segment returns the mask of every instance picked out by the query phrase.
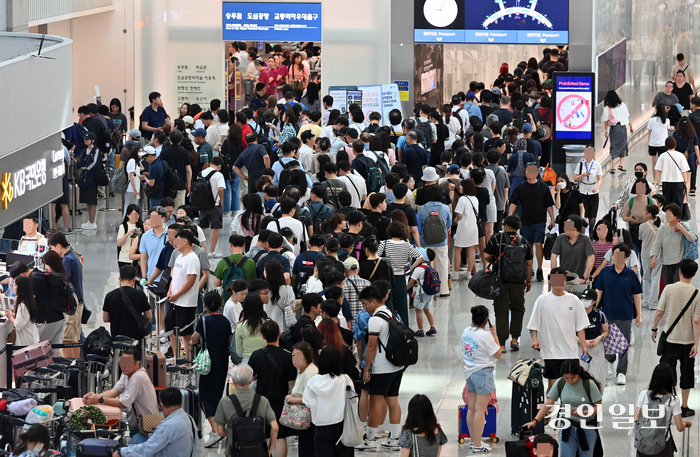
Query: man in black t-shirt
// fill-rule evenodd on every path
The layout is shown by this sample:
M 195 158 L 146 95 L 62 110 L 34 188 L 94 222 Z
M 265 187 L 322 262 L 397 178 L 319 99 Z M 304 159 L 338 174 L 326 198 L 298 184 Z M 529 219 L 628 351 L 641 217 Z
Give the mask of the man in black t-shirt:
M 160 160 L 165 160 L 169 166 L 177 171 L 179 180 L 177 195 L 175 199 L 175 208 L 185 204 L 185 193 L 189 191 L 192 178 L 192 168 L 189 153 L 179 145 L 182 138 L 182 133 L 176 129 L 172 129 L 169 136 L 171 143 L 169 147 L 163 149 L 160 156 Z
M 500 275 L 504 285 L 504 294 L 498 299 L 494 301 L 494 309 L 497 333 L 501 346 L 501 351 L 505 353 L 505 342 L 511 336 L 511 350 L 515 351 L 519 350 L 519 339 L 522 329 L 522 323 L 525 311 L 525 291 L 529 292 L 531 288 L 532 264 L 533 255 L 528 241 L 516 233 L 521 227 L 520 217 L 512 214 L 504 219 L 504 231 L 496 234 L 490 239 L 484 250 L 484 260 L 493 264 L 496 272 Z M 509 278 L 504 277 L 501 266 L 506 260 L 503 254 L 505 246 L 511 245 L 523 245 L 525 252 L 525 265 L 522 266 L 526 269 L 525 282 L 518 282 L 508 281 Z
M 394 203 L 388 203 L 385 214 L 388 218 L 394 210 L 399 210 L 405 213 L 407 218 L 410 231 L 413 238 L 418 246 L 420 246 L 417 215 L 411 204 L 405 203 L 405 197 L 408 191 L 408 186 L 404 183 L 396 183 L 392 189 L 395 199 Z
M 543 281 L 542 265 L 543 261 L 543 247 L 548 212 L 550 217 L 550 231 L 554 224 L 554 215 L 553 210 L 554 202 L 549 187 L 539 178 L 537 163 L 528 163 L 526 167 L 526 180 L 516 187 L 511 196 L 508 212 L 510 216 L 516 211 L 517 207 L 521 206 L 522 227 L 520 233 L 530 244 L 535 246 L 537 259 L 537 282 Z
M 113 339 L 116 335 L 121 335 L 140 340 L 141 336 L 138 331 L 138 323 L 129 310 L 125 302 L 121 291 L 123 291 L 131 303 L 138 314 L 144 316 L 151 321 L 152 317 L 152 312 L 146 296 L 143 292 L 134 288 L 137 272 L 135 267 L 130 265 L 125 265 L 120 268 L 120 287 L 108 293 L 105 297 L 103 307 L 103 321 L 110 324 L 110 333 Z
M 388 239 L 387 238 L 386 230 L 391 220 L 382 214 L 387 209 L 386 200 L 386 195 L 382 193 L 377 193 L 370 195 L 369 200 L 373 211 L 366 215 L 366 219 L 375 229 L 375 234 L 380 241 Z
M 421 178 L 421 180 L 425 183 L 423 187 L 419 188 L 416 192 L 416 211 L 418 211 L 419 207 L 426 204 L 428 201 L 426 197 L 426 188 L 431 185 L 438 185 L 439 177 L 434 167 L 426 167 L 423 171 Z M 441 187 L 440 188 L 443 193 L 443 197 L 442 204 L 451 205 L 452 201 L 449 195 L 449 191 L 445 188 Z

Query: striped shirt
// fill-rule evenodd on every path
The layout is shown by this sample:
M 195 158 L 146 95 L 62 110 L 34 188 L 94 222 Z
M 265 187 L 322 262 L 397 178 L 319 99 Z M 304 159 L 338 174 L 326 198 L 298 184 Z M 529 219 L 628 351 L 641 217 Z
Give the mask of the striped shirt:
M 395 276 L 405 274 L 404 266 L 408 263 L 413 263 L 417 258 L 421 256 L 420 252 L 410 243 L 404 240 L 396 241 L 392 239 L 380 242 L 378 253 L 379 257 L 386 257 L 391 261 Z
M 595 254 L 595 259 L 593 269 L 597 269 L 602 263 L 604 259 L 605 254 L 613 247 L 613 243 L 611 242 L 591 241 L 594 248 Z

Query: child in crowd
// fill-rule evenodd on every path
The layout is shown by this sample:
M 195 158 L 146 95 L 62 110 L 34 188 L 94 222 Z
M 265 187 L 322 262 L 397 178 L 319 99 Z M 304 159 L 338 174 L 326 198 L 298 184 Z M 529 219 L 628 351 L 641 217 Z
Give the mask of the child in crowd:
M 408 407 L 408 413 L 399 440 L 399 444 L 401 448 L 409 451 L 407 454 L 402 451 L 401 455 L 407 455 L 410 457 L 436 457 L 440 455 L 441 447 L 449 441 L 438 422 L 430 399 L 426 395 L 417 394 L 410 401 Z M 418 449 L 413 449 L 415 445 Z
M 665 204 L 665 198 L 662 194 L 658 193 L 651 196 L 654 201 L 659 209 L 659 217 L 661 221 L 662 224 L 665 224 L 667 222 L 665 212 L 662 210 Z
M 277 186 L 272 184 L 268 184 L 264 189 L 265 197 L 265 208 L 267 212 L 271 212 L 277 203 L 278 190 Z
M 234 335 L 236 328 L 242 317 L 242 303 L 248 292 L 248 284 L 246 280 L 242 279 L 236 279 L 227 290 L 230 296 L 225 304 L 223 312 L 224 316 L 228 319 L 231 325 L 231 330 Z M 240 360 L 236 361 L 235 358 L 237 358 L 235 337 L 231 339 L 229 351 L 231 358 L 234 363 L 240 363 Z
M 639 237 L 642 243 L 641 258 L 643 269 L 643 283 L 642 306 L 647 309 L 656 310 L 658 305 L 660 279 L 662 269 L 661 267 L 662 263 L 660 258 L 655 268 L 651 268 L 651 249 L 655 241 L 661 223 L 659 207 L 655 205 L 646 205 L 644 213 L 645 222 L 639 225 Z
M 601 396 L 603 393 L 605 376 L 606 372 L 605 353 L 602 341 L 609 335 L 609 328 L 606 316 L 602 311 L 596 308 L 597 296 L 596 290 L 592 288 L 588 288 L 582 294 L 581 299 L 589 319 L 590 324 L 585 330 L 585 337 L 591 358 L 590 362 L 581 365 L 596 379 L 601 381 Z
M 432 335 L 437 334 L 434 324 L 434 318 L 430 310 L 434 296 L 426 293 L 423 289 L 423 285 L 425 274 L 430 263 L 434 261 L 435 257 L 433 249 L 427 248 L 426 253 L 428 260 L 423 259 L 423 262 L 415 268 L 407 285 L 407 290 L 417 284 L 416 290 L 411 294 L 414 299 L 414 304 L 418 329 L 415 335 L 418 337 L 426 336 L 423 330 L 423 314 L 424 312 L 430 325 L 427 335 Z

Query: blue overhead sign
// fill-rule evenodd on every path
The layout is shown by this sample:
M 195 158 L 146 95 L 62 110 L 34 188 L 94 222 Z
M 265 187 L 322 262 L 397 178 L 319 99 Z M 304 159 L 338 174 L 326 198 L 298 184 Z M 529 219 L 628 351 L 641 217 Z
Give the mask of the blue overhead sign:
M 222 11 L 223 21 L 223 40 L 260 41 L 305 41 L 320 42 L 322 38 L 321 27 L 321 11 L 322 7 L 320 3 L 258 3 L 248 2 L 242 3 L 224 2 Z

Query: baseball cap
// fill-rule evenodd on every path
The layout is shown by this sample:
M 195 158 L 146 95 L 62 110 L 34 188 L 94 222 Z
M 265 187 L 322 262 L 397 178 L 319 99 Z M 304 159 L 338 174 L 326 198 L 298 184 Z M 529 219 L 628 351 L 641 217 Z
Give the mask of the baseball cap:
M 468 92 L 466 95 L 466 99 L 469 100 L 473 100 L 475 97 L 473 92 Z
M 88 132 L 84 137 L 84 139 L 87 139 L 95 141 L 96 139 L 96 134 L 93 132 Z
M 349 256 L 343 263 L 344 267 L 347 270 L 355 270 L 359 269 L 359 263 L 357 259 L 353 257 Z
M 141 137 L 141 133 L 138 129 L 134 128 L 129 131 L 128 132 L 129 137 L 133 139 L 140 139 Z
M 206 130 L 202 128 L 198 128 L 192 132 L 192 136 L 195 137 L 206 137 Z
M 194 120 L 192 116 L 187 115 L 182 118 L 183 121 L 188 124 L 193 124 L 194 122 Z
M 501 92 L 499 87 L 495 87 L 491 89 L 491 92 L 496 95 L 501 95 Z
M 453 95 L 451 100 L 453 105 L 462 103 L 461 102 L 461 99 L 459 95 Z
M 534 128 L 531 123 L 525 123 L 522 127 L 522 132 L 527 133 L 533 132 Z
M 149 145 L 148 145 L 144 147 L 143 150 L 139 155 L 142 157 L 146 156 L 147 155 L 156 155 L 156 153 L 155 148 Z
M 352 201 L 352 197 L 350 193 L 347 191 L 341 191 L 338 195 L 338 200 L 341 205 L 346 207 L 351 205 Z
M 460 172 L 460 168 L 459 165 L 455 164 L 453 164 L 449 166 L 448 171 L 451 174 L 455 174 Z

